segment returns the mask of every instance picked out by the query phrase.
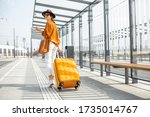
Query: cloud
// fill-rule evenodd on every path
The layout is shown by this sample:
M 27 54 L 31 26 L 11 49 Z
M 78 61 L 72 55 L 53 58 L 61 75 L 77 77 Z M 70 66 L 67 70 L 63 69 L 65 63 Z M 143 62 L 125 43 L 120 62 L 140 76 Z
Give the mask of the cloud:
M 7 2 L 10 6 L 14 6 L 15 4 L 14 0 L 7 0 Z

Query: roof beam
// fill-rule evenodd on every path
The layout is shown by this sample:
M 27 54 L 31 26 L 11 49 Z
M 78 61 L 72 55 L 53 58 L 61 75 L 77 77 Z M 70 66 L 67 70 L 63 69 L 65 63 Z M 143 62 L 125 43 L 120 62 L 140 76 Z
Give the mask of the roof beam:
M 73 18 L 73 16 L 65 15 L 59 14 L 55 14 L 56 16 L 68 18 Z
M 46 22 L 38 21 L 33 20 L 33 23 L 39 23 L 46 24 Z
M 70 11 L 75 12 L 82 12 L 80 10 L 68 8 L 58 6 L 50 5 L 39 3 L 35 3 L 35 5 L 46 7 L 48 7 L 58 9 Z
M 36 31 L 35 27 L 32 27 L 32 33 L 34 31 L 35 33 Z M 45 29 L 43 28 L 41 27 L 41 29 Z
M 79 0 L 66 0 L 68 1 L 77 2 L 78 3 L 87 4 L 91 4 L 93 2 L 90 2 L 82 0 L 83 1 Z
M 37 23 L 46 24 L 46 22 L 39 21 L 35 21 L 34 19 L 33 23 Z M 56 23 L 57 26 L 63 26 L 63 24 L 58 24 Z
M 40 27 L 44 28 L 45 26 L 44 25 L 34 24 L 33 25 L 33 26 Z
M 32 30 L 32 34 L 37 35 L 41 35 L 39 32 L 33 31 Z
M 54 21 L 61 22 L 65 23 L 69 21 L 59 20 L 54 19 Z
M 61 20 L 54 19 L 54 21 L 61 22 L 65 23 L 69 21 Z M 41 19 L 43 20 L 44 18 L 43 17 L 39 17 L 35 16 L 34 18 Z
M 39 33 L 38 35 L 38 33 L 34 33 L 33 31 L 32 35 L 37 36 L 43 36 Z
M 79 14 L 86 12 L 87 10 L 90 6 L 94 6 L 99 3 L 103 1 L 104 0 L 94 0 L 93 2 L 86 7 L 79 13 L 71 19 L 70 20 L 70 21 L 69 21 L 64 25 L 63 25 L 64 27 L 67 23 L 71 22 L 72 19 L 73 20 L 75 18 L 79 17 Z
M 45 25 L 35 24 L 34 23 L 36 23 L 47 24 L 45 22 L 35 21 L 33 21 L 33 23 L 34 26 L 40 26 L 45 27 Z M 63 26 L 63 24 L 58 24 L 56 23 L 57 26 Z
M 58 16 L 68 18 L 73 18 L 73 16 L 66 15 L 58 14 L 55 13 L 56 17 Z M 35 13 L 39 13 L 42 14 L 42 11 L 35 11 Z
M 96 0 L 92 2 L 91 5 L 93 6 L 94 4 L 94 6 L 99 3 L 103 1 L 104 0 Z

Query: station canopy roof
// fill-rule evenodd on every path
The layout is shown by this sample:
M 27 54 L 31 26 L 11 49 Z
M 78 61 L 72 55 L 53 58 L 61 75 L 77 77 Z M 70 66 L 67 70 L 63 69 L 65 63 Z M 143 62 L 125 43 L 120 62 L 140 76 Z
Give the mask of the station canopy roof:
M 42 38 L 40 34 L 39 34 L 35 31 L 35 27 L 40 27 L 38 28 L 44 29 L 46 22 L 41 13 L 46 10 L 49 9 L 56 15 L 56 18 L 54 20 L 57 25 L 58 28 L 62 28 L 61 27 L 66 25 L 67 23 L 71 22 L 72 19 L 77 18 L 79 14 L 87 10 L 88 6 L 90 5 L 94 5 L 98 3 L 103 0 L 35 0 L 33 15 L 32 24 L 32 33 L 31 38 L 37 39 L 41 39 Z

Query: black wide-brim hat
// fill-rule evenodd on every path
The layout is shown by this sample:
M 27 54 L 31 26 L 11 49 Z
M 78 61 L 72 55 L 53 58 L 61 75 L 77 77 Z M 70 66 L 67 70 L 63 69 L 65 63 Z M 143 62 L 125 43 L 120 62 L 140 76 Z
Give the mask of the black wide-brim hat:
M 43 18 L 47 12 L 48 14 L 49 12 L 50 16 L 54 17 L 53 18 L 57 17 L 55 15 L 51 10 L 47 9 L 47 10 L 42 12 Z

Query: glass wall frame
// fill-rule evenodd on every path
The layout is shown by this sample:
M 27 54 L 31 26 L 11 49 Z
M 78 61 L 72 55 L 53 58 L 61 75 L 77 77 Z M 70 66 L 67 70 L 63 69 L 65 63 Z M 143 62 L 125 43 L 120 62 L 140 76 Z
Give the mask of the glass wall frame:
M 142 64 L 150 64 L 150 11 L 150 1 L 148 0 L 133 0 L 135 3 L 135 8 L 134 10 L 136 11 L 133 17 L 135 16 L 136 20 L 136 36 L 134 40 L 132 40 L 130 35 L 131 29 L 130 18 L 129 1 L 131 0 L 108 0 L 109 8 L 108 12 L 109 16 L 109 32 L 107 32 L 109 37 L 109 46 L 108 44 L 109 52 L 109 58 L 110 62 L 129 63 L 134 60 L 133 56 L 136 56 L 137 63 Z M 86 67 L 90 67 L 90 54 L 89 56 L 90 51 L 89 48 L 90 44 L 92 44 L 91 46 L 92 56 L 91 56 L 93 61 L 106 61 L 106 51 L 104 27 L 105 27 L 104 20 L 104 0 L 99 3 L 96 6 L 92 7 L 93 17 L 93 35 L 91 39 L 93 43 L 89 43 L 89 27 L 88 10 L 84 11 L 82 15 L 82 38 L 83 46 L 82 44 L 83 54 L 82 52 L 83 60 L 83 66 Z M 79 63 L 79 52 L 80 54 L 79 45 L 79 17 L 75 19 L 74 23 L 75 27 L 74 34 L 74 39 L 75 45 L 74 43 L 75 51 L 75 59 L 78 65 Z M 150 81 L 149 76 L 149 72 L 138 70 L 129 71 L 131 72 L 130 76 L 136 72 L 136 73 L 137 74 L 132 76 L 135 77 L 139 79 L 144 80 Z M 108 70 L 108 72 L 125 76 L 124 69 L 122 68 L 112 68 L 112 66 L 109 72 Z M 93 69 L 100 69 L 99 65 L 95 65 L 91 67 L 95 68 Z M 133 46 L 137 47 L 137 50 L 132 49 L 131 46 Z M 70 27 L 69 30 L 71 30 Z M 71 36 L 68 37 L 71 38 Z

